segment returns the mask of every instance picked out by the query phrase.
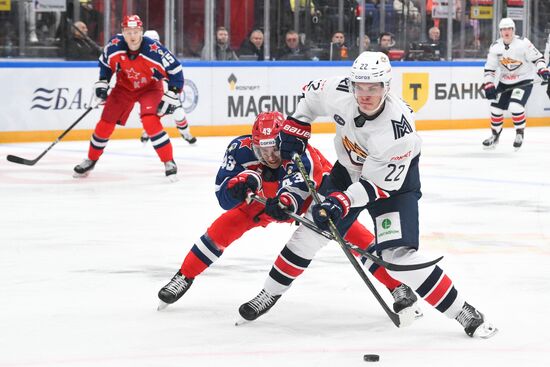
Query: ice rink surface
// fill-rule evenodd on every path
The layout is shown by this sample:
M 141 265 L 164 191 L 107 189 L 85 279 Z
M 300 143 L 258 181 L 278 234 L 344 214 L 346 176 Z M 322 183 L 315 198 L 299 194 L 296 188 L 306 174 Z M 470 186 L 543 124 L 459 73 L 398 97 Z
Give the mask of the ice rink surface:
M 527 128 L 524 147 L 517 153 L 512 150 L 513 131 L 506 128 L 496 151 L 484 152 L 480 142 L 489 135 L 489 129 L 462 131 L 422 131 L 421 175 L 424 195 L 420 202 L 421 250 L 430 256 L 444 255 L 441 265 L 462 295 L 501 330 L 492 340 L 469 339 L 456 321 L 447 319 L 421 300 L 425 317 L 404 330 L 395 328 L 334 242 L 320 251 L 311 265 L 269 313 L 252 323 L 235 327 L 238 306 L 258 294 L 273 261 L 295 227 L 279 223 L 249 232 L 225 251 L 223 257 L 195 281 L 190 291 L 179 301 L 162 312 L 157 312 L 157 293 L 179 267 L 187 251 L 221 212 L 214 194 L 214 178 L 230 137 L 202 138 L 192 147 L 179 138 L 172 138 L 180 181 L 170 184 L 150 144 L 144 146 L 137 140 L 111 141 L 94 171 L 85 179 L 72 179 L 72 167 L 86 157 L 88 142 L 61 142 L 33 167 L 9 163 L 4 156 L 12 154 L 32 159 L 42 152 L 50 143 L 0 144 L 0 366 L 179 366 L 364 366 L 363 354 L 380 354 L 379 366 L 549 366 L 550 344 L 550 128 Z M 310 141 L 334 161 L 331 135 L 315 135 Z M 380 287 L 381 293 L 391 305 L 391 295 Z M 370 217 L 362 216 L 362 221 L 371 229 Z

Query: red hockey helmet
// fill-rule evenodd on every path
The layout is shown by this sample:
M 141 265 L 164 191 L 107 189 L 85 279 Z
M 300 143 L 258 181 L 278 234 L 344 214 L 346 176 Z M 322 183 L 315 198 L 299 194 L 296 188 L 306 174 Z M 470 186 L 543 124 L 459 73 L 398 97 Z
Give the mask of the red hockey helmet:
M 256 156 L 262 164 L 269 166 L 271 168 L 276 168 L 280 166 L 281 162 L 280 154 L 276 146 L 275 139 L 282 128 L 284 120 L 283 116 L 280 112 L 274 111 L 263 112 L 258 115 L 254 123 L 252 130 L 252 136 L 254 152 Z
M 124 17 L 121 23 L 121 27 L 124 28 L 143 28 L 143 24 L 139 16 L 137 15 L 129 15 Z

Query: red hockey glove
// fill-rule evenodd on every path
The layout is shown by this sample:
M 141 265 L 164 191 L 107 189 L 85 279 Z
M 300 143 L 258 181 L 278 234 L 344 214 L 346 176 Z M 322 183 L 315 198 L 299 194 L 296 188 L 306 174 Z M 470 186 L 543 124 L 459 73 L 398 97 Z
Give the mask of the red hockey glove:
M 247 197 L 248 192 L 256 192 L 260 189 L 262 180 L 258 173 L 250 170 L 247 170 L 240 173 L 234 177 L 229 180 L 227 184 L 227 189 L 231 197 L 240 201 L 244 201 Z

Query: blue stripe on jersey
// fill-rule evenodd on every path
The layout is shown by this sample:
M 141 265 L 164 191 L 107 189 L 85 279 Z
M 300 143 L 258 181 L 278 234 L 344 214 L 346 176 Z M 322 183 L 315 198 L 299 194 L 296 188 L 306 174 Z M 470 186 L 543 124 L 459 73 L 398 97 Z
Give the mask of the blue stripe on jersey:
M 443 273 L 443 272 L 441 268 L 437 266 L 435 266 L 435 268 L 432 272 L 419 288 L 415 291 L 423 298 L 427 295 L 429 291 L 433 289 L 441 277 Z
M 458 293 L 454 286 L 452 288 L 442 301 L 439 304 L 436 308 L 439 311 L 443 313 L 444 312 L 449 308 L 456 299 L 458 294 Z

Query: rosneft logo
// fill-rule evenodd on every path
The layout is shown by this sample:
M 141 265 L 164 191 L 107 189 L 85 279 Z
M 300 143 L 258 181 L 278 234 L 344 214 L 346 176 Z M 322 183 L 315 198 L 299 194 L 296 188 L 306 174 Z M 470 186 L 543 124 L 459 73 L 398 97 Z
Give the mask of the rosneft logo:
M 235 74 L 231 73 L 227 79 L 229 87 L 230 90 L 233 91 L 237 90 L 238 91 L 249 91 L 258 90 L 260 89 L 260 85 L 246 85 L 238 83 L 238 79 L 235 75 Z

